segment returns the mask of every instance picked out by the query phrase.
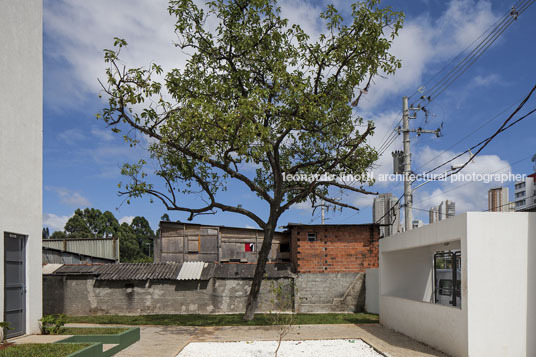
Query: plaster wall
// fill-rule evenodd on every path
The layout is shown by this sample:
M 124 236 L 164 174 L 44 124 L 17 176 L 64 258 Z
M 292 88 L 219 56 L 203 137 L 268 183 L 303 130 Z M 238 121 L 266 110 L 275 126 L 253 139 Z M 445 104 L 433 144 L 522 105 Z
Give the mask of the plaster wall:
M 388 296 L 382 296 L 380 299 L 380 320 L 381 324 L 444 352 L 452 356 L 466 356 L 467 333 L 465 312 L 457 308 L 410 300 L 398 297 Z
M 534 349 L 534 312 L 535 299 L 529 300 L 529 295 L 534 296 L 534 266 L 531 262 L 532 272 L 529 271 L 529 260 L 535 260 L 534 241 L 536 237 L 533 227 L 536 213 L 511 212 L 507 213 L 481 213 L 473 212 L 468 214 L 467 227 L 467 246 L 468 324 L 468 355 L 473 356 L 534 356 L 534 350 L 530 353 L 528 349 Z M 527 323 L 532 331 L 528 334 Z M 529 280 L 529 273 L 533 274 Z
M 242 313 L 245 309 L 246 302 L 251 283 L 250 279 L 213 279 L 202 281 L 197 280 L 133 281 L 102 281 L 90 276 L 44 276 L 44 314 L 64 313 L 70 315 L 98 315 L 121 314 L 129 315 L 160 314 L 195 314 L 224 313 Z M 264 281 L 261 287 L 258 312 L 268 312 L 274 309 L 272 301 L 274 297 L 269 281 Z M 275 279 L 277 284 L 281 284 L 288 299 L 292 298 L 291 290 L 292 282 L 290 278 Z
M 365 311 L 372 313 L 379 314 L 379 268 L 373 269 L 367 269 L 365 275 L 365 290 L 366 294 L 365 305 Z
M 440 350 L 454 356 L 467 356 L 467 287 L 464 283 L 466 279 L 466 258 L 464 253 L 466 249 L 466 215 L 461 215 L 392 236 L 380 240 L 380 323 Z M 436 251 L 460 249 L 462 253 L 462 308 L 433 304 L 433 255 Z
M 9 0 L 0 0 L 0 42 L 2 46 L 2 54 L 0 58 L 0 76 L 1 80 L 0 111 L 0 235 L 3 242 L 4 232 L 26 235 L 26 333 L 39 333 L 38 321 L 41 317 L 42 310 L 41 301 L 41 268 L 42 190 L 42 9 L 42 0 L 13 1 Z M 0 245 L 0 292 L 4 295 L 4 245 L 2 241 Z M 4 314 L 4 299 L 0 298 L 0 314 L 2 321 Z
M 536 213 L 506 212 L 470 212 L 465 214 L 384 239 L 380 243 L 380 323 L 454 356 L 536 356 L 536 262 Z M 427 250 L 431 253 L 447 243 L 448 250 L 458 246 L 462 255 L 461 309 L 418 301 L 423 286 L 414 282 L 410 289 L 404 289 L 412 278 L 423 279 L 425 272 L 415 272 L 417 267 L 426 272 L 427 268 L 420 258 Z M 404 285 L 399 280 L 406 280 Z

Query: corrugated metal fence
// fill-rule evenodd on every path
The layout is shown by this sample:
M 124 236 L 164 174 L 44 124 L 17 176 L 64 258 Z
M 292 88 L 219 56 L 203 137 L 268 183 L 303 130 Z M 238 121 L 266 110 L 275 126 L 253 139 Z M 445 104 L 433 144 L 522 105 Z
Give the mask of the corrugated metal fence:
M 108 259 L 119 260 L 119 242 L 116 238 L 108 239 L 98 238 L 94 239 L 90 238 L 85 238 L 83 239 L 47 239 L 43 240 L 43 247 L 48 248 L 95 257 L 98 257 Z

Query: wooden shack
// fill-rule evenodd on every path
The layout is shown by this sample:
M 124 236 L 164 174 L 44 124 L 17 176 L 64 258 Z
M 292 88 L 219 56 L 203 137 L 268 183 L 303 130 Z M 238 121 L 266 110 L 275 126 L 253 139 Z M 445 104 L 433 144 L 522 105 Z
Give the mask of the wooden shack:
M 155 262 L 163 262 L 167 261 L 180 262 L 191 261 L 256 263 L 259 250 L 263 241 L 263 231 L 259 229 L 206 225 L 161 221 L 160 226 L 160 234 L 154 241 L 154 256 Z M 290 262 L 289 232 L 276 232 L 272 243 L 272 247 L 269 258 L 269 262 Z

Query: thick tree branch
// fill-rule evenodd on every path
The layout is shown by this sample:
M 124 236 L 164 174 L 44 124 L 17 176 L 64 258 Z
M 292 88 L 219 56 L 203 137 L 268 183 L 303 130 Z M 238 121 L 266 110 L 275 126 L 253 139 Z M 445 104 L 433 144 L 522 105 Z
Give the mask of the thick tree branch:
M 210 158 L 205 157 L 194 152 L 171 141 L 167 141 L 166 144 L 172 147 L 182 153 L 198 160 L 207 162 L 212 166 L 222 170 L 230 176 L 239 180 L 246 184 L 251 190 L 257 193 L 270 204 L 273 200 L 265 191 L 244 175 L 230 168 L 228 164 L 224 164 Z M 120 101 L 120 107 L 116 109 L 120 114 L 115 122 L 109 123 L 112 125 L 118 124 L 123 118 L 131 126 L 137 130 L 157 140 L 162 141 L 163 137 L 159 134 L 140 125 L 133 120 L 125 111 L 124 99 L 121 96 Z

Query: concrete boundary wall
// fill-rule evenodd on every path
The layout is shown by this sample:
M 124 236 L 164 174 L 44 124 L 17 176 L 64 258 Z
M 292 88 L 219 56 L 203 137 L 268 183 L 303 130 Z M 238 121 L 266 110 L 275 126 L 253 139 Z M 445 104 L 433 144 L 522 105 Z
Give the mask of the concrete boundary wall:
M 298 312 L 360 312 L 364 311 L 365 301 L 365 284 L 364 273 L 307 273 L 298 275 L 295 280 L 296 290 L 296 297 L 295 304 Z
M 205 280 L 100 280 L 95 274 L 73 275 L 52 275 L 43 275 L 43 308 L 45 314 L 62 313 L 70 315 L 143 314 L 182 314 L 241 313 L 245 310 L 245 306 L 251 283 L 251 278 L 228 278 L 212 277 Z M 267 312 L 273 309 L 273 294 L 271 282 L 282 285 L 289 302 L 296 312 L 364 312 L 365 300 L 365 273 L 344 273 L 320 274 L 301 274 L 296 276 L 272 277 L 262 283 L 258 311 Z
M 64 313 L 70 315 L 103 315 L 116 314 L 133 315 L 156 314 L 185 314 L 240 313 L 244 311 L 251 281 L 247 279 L 220 279 L 212 278 L 207 281 L 193 280 L 135 281 L 109 281 L 97 280 L 93 277 L 87 276 L 45 276 L 43 284 L 44 290 L 44 297 L 43 306 L 44 314 Z M 271 300 L 273 296 L 270 285 L 265 283 L 261 288 L 258 312 L 267 312 L 273 309 Z M 292 278 L 281 278 L 272 280 L 282 285 L 288 298 L 292 298 L 291 290 Z
M 366 292 L 365 301 L 365 311 L 371 313 L 379 314 L 380 310 L 379 303 L 379 268 L 373 269 L 367 269 L 365 276 L 365 288 Z

